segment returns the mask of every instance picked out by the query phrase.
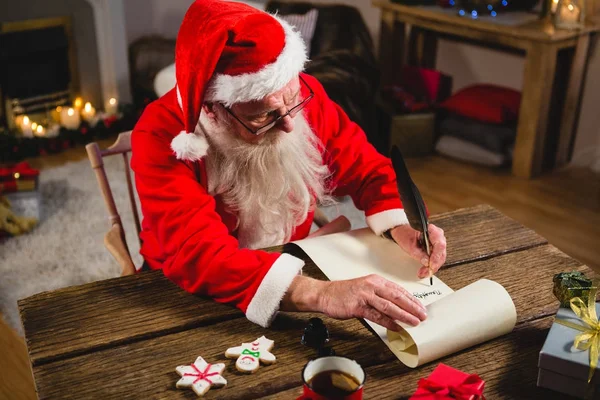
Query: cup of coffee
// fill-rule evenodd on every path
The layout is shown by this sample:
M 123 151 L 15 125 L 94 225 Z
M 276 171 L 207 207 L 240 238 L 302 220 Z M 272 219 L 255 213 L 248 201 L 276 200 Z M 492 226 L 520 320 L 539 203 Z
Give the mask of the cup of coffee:
M 359 400 L 363 398 L 363 389 L 366 375 L 362 367 L 355 361 L 344 357 L 334 356 L 316 358 L 308 362 L 303 369 L 302 373 L 303 389 L 303 395 L 297 400 Z

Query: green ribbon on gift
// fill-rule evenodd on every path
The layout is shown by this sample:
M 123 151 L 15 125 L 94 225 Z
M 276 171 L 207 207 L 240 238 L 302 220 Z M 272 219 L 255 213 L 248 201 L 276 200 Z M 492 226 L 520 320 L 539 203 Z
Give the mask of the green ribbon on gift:
M 585 351 L 589 350 L 590 368 L 588 379 L 588 385 L 591 381 L 598 363 L 598 359 L 600 354 L 600 323 L 596 312 L 595 301 L 597 292 L 597 288 L 589 293 L 587 304 L 579 297 L 572 298 L 570 301 L 570 306 L 574 313 L 580 318 L 584 325 L 575 323 L 561 319 L 555 319 L 555 322 L 581 332 L 574 338 L 574 348 Z

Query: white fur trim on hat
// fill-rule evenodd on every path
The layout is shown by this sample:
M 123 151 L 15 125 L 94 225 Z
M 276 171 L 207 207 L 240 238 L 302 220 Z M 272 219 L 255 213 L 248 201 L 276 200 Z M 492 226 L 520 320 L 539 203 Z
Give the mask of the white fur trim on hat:
M 204 135 L 195 133 L 189 133 L 185 131 L 181 131 L 171 142 L 171 148 L 175 153 L 177 159 L 191 161 L 197 161 L 204 157 L 207 153 L 209 144 Z
M 289 254 L 284 253 L 275 261 L 261 282 L 254 296 L 250 302 L 246 311 L 246 316 L 248 320 L 264 327 L 268 327 L 273 319 L 276 315 L 281 301 L 293 280 L 300 272 L 304 265 L 304 261 Z
M 209 101 L 221 102 L 228 107 L 236 103 L 263 99 L 268 95 L 281 89 L 302 71 L 307 60 L 306 47 L 299 32 L 285 21 L 273 16 L 283 27 L 285 34 L 285 46 L 275 62 L 256 72 L 235 76 L 220 74 L 215 75 L 210 81 L 207 88 L 205 99 Z

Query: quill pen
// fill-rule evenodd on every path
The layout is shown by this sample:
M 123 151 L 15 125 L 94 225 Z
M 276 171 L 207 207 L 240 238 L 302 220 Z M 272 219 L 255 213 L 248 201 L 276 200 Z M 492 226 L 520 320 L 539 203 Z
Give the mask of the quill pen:
M 393 146 L 391 153 L 391 158 L 394 169 L 395 169 L 399 193 L 409 223 L 412 228 L 422 233 L 422 244 L 425 249 L 428 256 L 431 256 L 431 244 L 429 239 L 428 226 L 428 221 L 426 208 L 420 193 L 413 181 L 410 175 L 400 151 L 397 146 Z M 429 271 L 430 285 L 433 284 L 431 265 L 429 260 Z

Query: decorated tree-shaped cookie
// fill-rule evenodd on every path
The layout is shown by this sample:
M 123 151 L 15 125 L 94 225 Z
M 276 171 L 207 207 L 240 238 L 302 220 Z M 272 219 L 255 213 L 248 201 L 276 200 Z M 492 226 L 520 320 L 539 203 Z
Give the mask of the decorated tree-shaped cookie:
M 236 367 L 240 372 L 253 373 L 258 369 L 261 362 L 264 364 L 275 364 L 276 358 L 270 351 L 273 347 L 274 341 L 268 339 L 264 336 L 263 336 L 250 343 L 244 343 L 240 346 L 230 348 L 224 353 L 227 358 L 237 358 Z
M 220 375 L 226 366 L 222 363 L 214 364 L 208 364 L 202 357 L 198 357 L 192 365 L 186 366 L 180 366 L 176 367 L 176 372 L 181 376 L 180 380 L 176 383 L 176 388 L 191 388 L 197 395 L 202 396 L 212 387 L 224 387 L 227 383 L 226 379 Z

